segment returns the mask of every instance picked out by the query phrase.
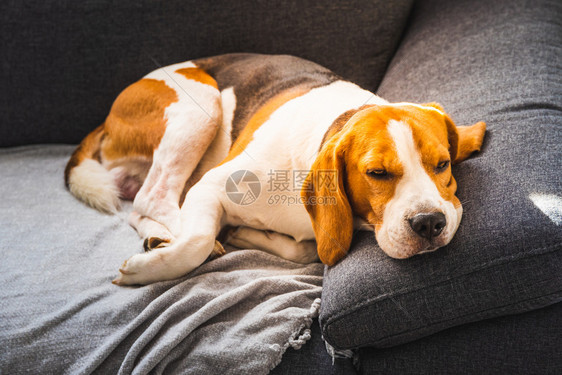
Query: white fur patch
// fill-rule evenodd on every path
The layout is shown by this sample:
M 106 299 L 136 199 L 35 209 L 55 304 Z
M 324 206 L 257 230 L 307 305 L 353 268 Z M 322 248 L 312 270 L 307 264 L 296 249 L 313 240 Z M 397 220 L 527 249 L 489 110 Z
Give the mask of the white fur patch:
M 232 142 L 231 137 L 232 127 L 232 123 L 236 106 L 236 99 L 233 88 L 230 87 L 221 91 L 222 115 L 222 124 L 217 131 L 215 138 L 208 148 L 202 159 L 198 168 L 201 172 L 205 172 L 219 164 L 228 155 Z
M 383 224 L 377 230 L 377 239 L 381 247 L 390 257 L 402 258 L 430 250 L 434 250 L 450 241 L 457 229 L 462 215 L 462 207 L 455 208 L 453 203 L 442 198 L 437 188 L 422 165 L 422 159 L 415 145 L 411 128 L 406 124 L 392 119 L 387 125 L 387 129 L 393 140 L 398 157 L 402 165 L 404 173 L 397 185 L 393 197 L 388 203 L 384 211 Z M 420 240 L 411 230 L 407 220 L 416 214 L 425 212 L 441 212 L 445 215 L 447 223 L 437 243 L 428 245 L 424 248 L 420 248 Z
M 144 78 L 148 79 L 165 80 L 165 77 L 169 77 L 169 75 L 180 69 L 190 68 L 194 68 L 198 67 L 191 61 L 187 61 L 163 67 L 152 72 L 143 77 Z
M 232 126 L 232 122 L 234 117 L 234 113 L 236 108 L 236 98 L 233 87 L 229 87 L 221 91 L 222 110 L 223 118 L 222 117 L 223 133 L 228 134 L 228 148 L 230 148 L 230 142 Z
M 90 206 L 104 212 L 116 212 L 119 206 L 119 192 L 117 187 L 114 183 L 112 175 L 100 164 L 96 161 L 90 159 L 86 159 L 77 166 L 71 170 L 69 177 L 69 189 L 73 195 Z
M 442 199 L 434 183 L 427 174 L 422 164 L 420 155 L 415 146 L 412 132 L 409 126 L 399 121 L 390 120 L 387 127 L 389 133 L 393 139 L 398 156 L 404 169 L 404 174 L 397 187 L 395 195 L 401 197 L 407 196 L 416 197 L 422 196 L 429 206 L 438 206 Z

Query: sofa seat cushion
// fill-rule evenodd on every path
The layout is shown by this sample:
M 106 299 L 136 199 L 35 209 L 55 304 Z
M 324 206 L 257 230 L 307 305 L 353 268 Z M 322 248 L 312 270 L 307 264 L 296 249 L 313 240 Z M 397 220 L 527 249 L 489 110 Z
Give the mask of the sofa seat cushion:
M 436 252 L 403 260 L 390 259 L 378 248 L 372 233 L 358 233 L 349 256 L 335 266 L 326 270 L 320 319 L 325 339 L 337 349 L 346 349 L 366 346 L 387 347 L 411 341 L 453 326 L 498 316 L 528 311 L 552 304 L 562 299 L 562 136 L 561 79 L 562 32 L 559 20 L 562 9 L 561 2 L 544 0 L 531 4 L 524 1 L 432 1 L 417 2 L 411 25 L 380 87 L 379 94 L 390 101 L 440 102 L 459 125 L 484 120 L 489 127 L 483 150 L 473 158 L 455 167 L 453 172 L 458 182 L 458 196 L 464 207 L 463 220 L 453 242 Z
M 413 342 L 395 347 L 382 349 L 370 348 L 363 348 L 359 350 L 360 373 L 372 375 L 383 374 L 453 374 L 457 375 L 470 374 L 502 374 L 517 375 L 540 374 L 562 374 L 562 356 L 560 356 L 560 347 L 562 340 L 561 330 L 553 327 L 562 327 L 562 302 L 544 308 L 520 314 L 499 317 L 452 328 Z

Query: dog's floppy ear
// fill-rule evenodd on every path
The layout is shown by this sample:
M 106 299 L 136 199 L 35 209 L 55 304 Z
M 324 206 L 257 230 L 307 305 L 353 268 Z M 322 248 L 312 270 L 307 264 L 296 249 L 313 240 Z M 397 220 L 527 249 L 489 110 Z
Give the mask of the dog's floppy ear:
M 444 115 L 448 133 L 449 145 L 449 150 L 452 162 L 452 164 L 457 164 L 467 159 L 473 152 L 480 151 L 485 133 L 486 129 L 486 124 L 483 122 L 477 122 L 476 124 L 468 126 L 456 126 L 450 117 L 445 112 L 442 106 L 437 103 L 429 103 L 424 105 L 438 109 Z
M 452 164 L 457 164 L 467 159 L 473 153 L 480 150 L 482 145 L 484 136 L 486 131 L 486 124 L 483 122 L 478 122 L 473 125 L 467 126 L 456 126 L 449 117 L 450 116 L 445 115 L 447 124 L 449 139 Z
M 332 266 L 346 255 L 351 243 L 353 232 L 353 219 L 351 207 L 345 191 L 345 163 L 340 133 L 332 137 L 321 149 L 302 187 L 301 196 L 311 219 L 317 242 L 317 250 L 320 260 L 325 264 Z

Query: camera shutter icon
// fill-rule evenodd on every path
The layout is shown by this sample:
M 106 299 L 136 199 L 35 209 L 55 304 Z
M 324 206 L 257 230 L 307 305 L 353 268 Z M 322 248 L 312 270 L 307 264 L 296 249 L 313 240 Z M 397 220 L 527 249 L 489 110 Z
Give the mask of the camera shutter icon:
M 225 188 L 227 195 L 232 202 L 241 205 L 249 205 L 256 201 L 260 194 L 261 190 L 261 184 L 257 176 L 252 172 L 248 170 L 238 170 L 230 175 L 226 181 Z

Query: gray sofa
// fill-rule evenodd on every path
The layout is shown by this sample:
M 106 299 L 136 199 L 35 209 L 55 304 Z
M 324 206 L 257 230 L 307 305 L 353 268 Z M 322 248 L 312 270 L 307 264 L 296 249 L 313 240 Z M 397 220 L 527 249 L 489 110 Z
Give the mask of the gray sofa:
M 401 261 L 388 258 L 377 247 L 373 234 L 357 233 L 348 257 L 324 272 L 321 312 L 312 324 L 311 339 L 299 350 L 289 348 L 272 374 L 487 374 L 562 374 L 562 62 L 562 4 L 558 1 L 413 0 L 386 1 L 290 1 L 275 5 L 266 2 L 124 1 L 114 3 L 98 0 L 84 2 L 52 1 L 4 2 L 0 7 L 0 39 L 2 44 L 0 152 L 0 255 L 0 283 L 0 373 L 91 373 L 146 372 L 122 369 L 144 338 L 141 325 L 110 345 L 107 340 L 144 313 L 160 295 L 173 289 L 175 282 L 134 289 L 116 287 L 109 283 L 120 262 L 141 249 L 140 240 L 126 222 L 126 215 L 106 216 L 81 205 L 65 190 L 62 176 L 66 160 L 80 139 L 103 121 L 115 96 L 126 86 L 160 65 L 229 52 L 287 53 L 313 60 L 391 101 L 440 102 L 459 125 L 485 121 L 489 127 L 482 152 L 454 169 L 465 212 L 459 231 L 449 246 L 437 252 Z M 152 373 L 184 372 L 185 368 L 165 357 Z M 144 361 L 141 350 L 135 360 Z

